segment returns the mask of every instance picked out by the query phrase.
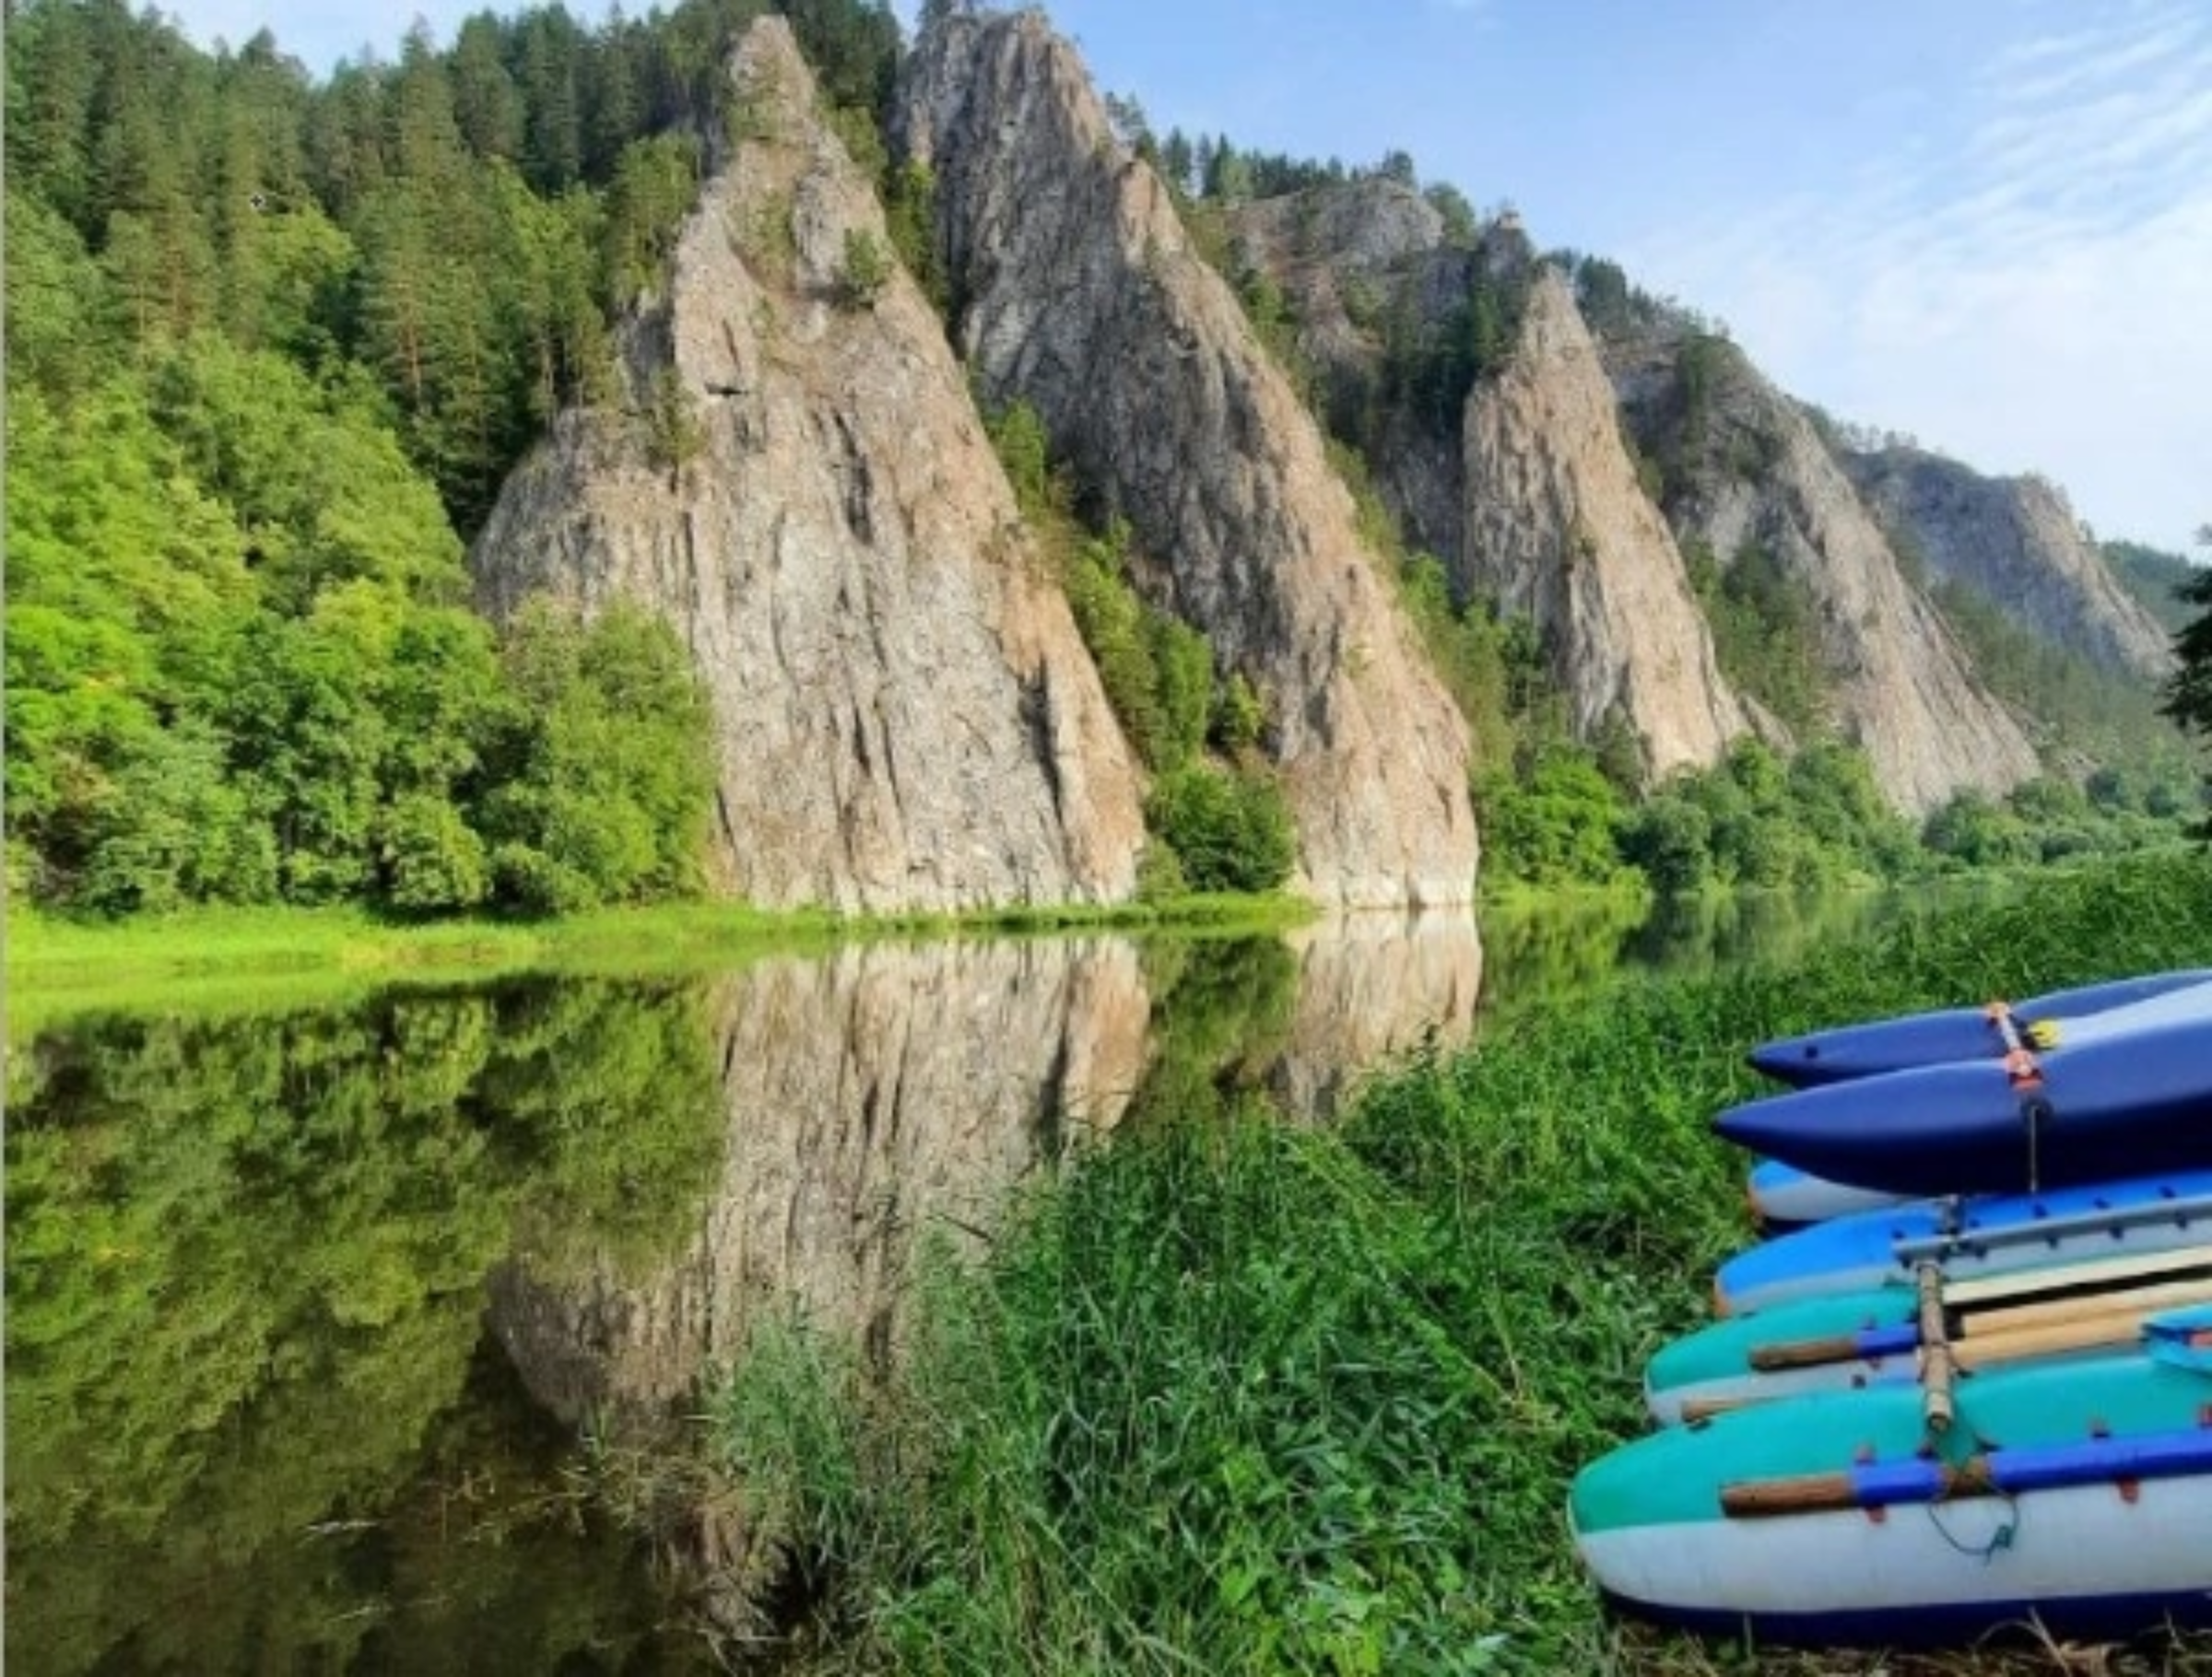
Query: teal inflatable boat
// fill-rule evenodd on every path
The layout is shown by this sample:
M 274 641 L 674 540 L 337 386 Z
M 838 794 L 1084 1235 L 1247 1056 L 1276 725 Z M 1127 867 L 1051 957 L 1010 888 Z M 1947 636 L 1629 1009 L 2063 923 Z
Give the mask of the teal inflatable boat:
M 1943 1348 L 1967 1381 L 2008 1366 L 2106 1354 L 2135 1343 L 2148 1317 L 2212 1300 L 2212 1242 L 2171 1250 L 2108 1255 L 2020 1272 L 1957 1280 L 1931 1263 L 1917 1276 L 1899 1283 L 1780 1304 L 1712 1324 L 1664 1346 L 1646 1366 L 1645 1394 L 1653 1418 L 1663 1425 L 1808 1392 L 1917 1380 L 1930 1351 Z
M 1572 1484 L 1569 1514 L 1579 1552 L 1605 1597 L 1626 1612 L 1693 1628 L 1801 1645 L 1951 1642 L 2031 1622 L 2055 1636 L 2125 1636 L 2162 1623 L 2212 1624 L 2212 1308 L 2156 1316 L 2136 1349 L 2095 1359 L 1995 1371 L 1940 1390 L 1909 1381 L 1789 1398 L 1646 1436 L 1590 1464 Z

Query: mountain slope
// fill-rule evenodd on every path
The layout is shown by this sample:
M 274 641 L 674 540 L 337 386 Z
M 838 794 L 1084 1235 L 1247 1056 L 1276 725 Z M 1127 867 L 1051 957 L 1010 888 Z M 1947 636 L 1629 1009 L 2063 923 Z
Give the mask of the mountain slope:
M 2078 653 L 2109 670 L 2158 681 L 2172 667 L 2170 638 L 2147 610 L 2123 586 L 2101 553 L 2085 535 L 2058 490 L 2038 477 L 1986 477 L 1956 462 L 1913 449 L 1891 448 L 1877 452 L 1842 456 L 1846 468 L 1881 522 L 1925 562 L 1932 579 L 1966 588 L 1996 604 L 2027 630 L 2050 645 Z

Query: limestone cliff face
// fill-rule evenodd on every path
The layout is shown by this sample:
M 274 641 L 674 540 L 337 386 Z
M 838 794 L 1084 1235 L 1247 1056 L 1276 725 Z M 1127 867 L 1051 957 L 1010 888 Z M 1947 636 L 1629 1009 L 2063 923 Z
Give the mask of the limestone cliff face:
M 1986 477 L 1956 462 L 1913 449 L 1842 456 L 1852 476 L 1884 525 L 1920 554 L 1933 578 L 1958 585 L 1990 601 L 2010 619 L 2045 641 L 2120 673 L 2159 680 L 2171 669 L 2171 641 L 2155 618 L 2121 585 L 2059 493 L 2040 477 Z
M 1809 420 L 1732 347 L 1709 343 L 1690 377 L 1680 342 L 1647 343 L 1613 362 L 1616 383 L 1641 447 L 1665 465 L 1667 517 L 1680 544 L 1704 543 L 1724 565 L 1749 545 L 1762 548 L 1807 590 L 1818 611 L 1820 647 L 1835 723 L 1846 739 L 1865 748 L 1884 795 L 1908 813 L 1924 814 L 1966 787 L 2000 794 L 2037 773 L 2037 758 L 2017 719 L 1974 678 L 1967 656 L 1931 604 L 1908 581 L 1879 527 Z
M 1251 332 L 1235 297 L 1190 247 L 1163 183 L 1120 147 L 1076 53 L 1034 13 L 1008 18 L 948 17 L 925 31 L 908 64 L 900 101 L 902 147 L 935 170 L 939 234 L 956 302 L 956 334 L 987 401 L 1029 403 L 1095 503 L 1127 519 L 1157 567 L 1139 580 L 1163 604 L 1209 634 L 1221 663 L 1246 675 L 1269 704 L 1264 745 L 1279 768 L 1300 832 L 1299 888 L 1326 902 L 1354 905 L 1462 902 L 1471 895 L 1477 859 L 1465 731 L 1360 541 L 1349 496 L 1329 468 L 1319 429 Z
M 1547 264 L 1535 274 L 1512 362 L 1470 393 L 1465 428 L 1465 580 L 1477 591 L 1534 619 L 1544 634 L 1578 734 L 1591 738 L 1609 716 L 1624 720 L 1641 739 L 1647 768 L 1656 777 L 1681 767 L 1709 767 L 1747 725 L 1746 713 L 1718 671 L 1710 631 L 1666 522 L 1643 492 L 1624 443 L 1613 389 L 1563 276 Z
M 643 602 L 677 627 L 711 686 L 718 727 L 719 875 L 725 889 L 764 906 L 831 905 L 845 909 L 947 909 L 990 903 L 1120 899 L 1132 890 L 1142 834 L 1139 778 L 1060 592 L 1042 578 L 939 323 L 909 278 L 894 271 L 871 302 L 846 287 L 848 238 L 889 249 L 872 188 L 817 116 L 812 79 L 783 21 L 770 18 L 750 30 L 735 63 L 749 137 L 718 162 L 679 238 L 666 294 L 624 327 L 625 411 L 571 409 L 509 483 L 472 557 L 483 603 L 503 615 L 532 591 L 551 590 L 594 609 L 617 597 Z M 666 435 L 695 425 L 697 452 L 675 466 Z
M 1229 207 L 1228 217 L 1238 271 L 1264 275 L 1282 290 L 1296 322 L 1299 352 L 1319 375 L 1321 405 L 1332 431 L 1364 438 L 1368 470 L 1411 547 L 1448 559 L 1461 551 L 1463 504 L 1459 412 L 1424 412 L 1407 400 L 1387 400 L 1386 322 L 1414 342 L 1432 342 L 1465 327 L 1463 311 L 1477 255 L 1444 243 L 1445 226 L 1439 212 L 1413 188 L 1383 176 L 1368 176 Z

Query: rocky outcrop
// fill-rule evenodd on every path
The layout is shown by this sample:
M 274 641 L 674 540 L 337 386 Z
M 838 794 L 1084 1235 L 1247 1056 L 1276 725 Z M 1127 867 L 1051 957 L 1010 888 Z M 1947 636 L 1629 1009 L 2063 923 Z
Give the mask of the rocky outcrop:
M 1852 476 L 1883 524 L 1903 547 L 1920 556 L 1932 578 L 1979 594 L 2035 637 L 2118 673 L 2157 680 L 2168 674 L 2172 663 L 2170 639 L 2148 611 L 2120 583 L 2057 489 L 2039 476 L 1989 478 L 1943 456 L 1895 447 L 1877 453 L 1843 455 Z
M 1412 548 L 1448 559 L 1460 552 L 1463 507 L 1458 400 L 1427 410 L 1413 393 L 1390 393 L 1389 346 L 1393 334 L 1407 344 L 1434 345 L 1464 331 L 1475 252 L 1445 244 L 1443 217 L 1418 191 L 1395 179 L 1373 175 L 1230 206 L 1227 215 L 1238 272 L 1264 276 L 1282 291 L 1296 326 L 1297 349 L 1319 380 L 1318 400 L 1329 428 L 1338 436 L 1362 438 L 1368 472 Z
M 1974 678 L 1968 657 L 1931 604 L 1906 579 L 1892 550 L 1845 473 L 1801 410 L 1754 369 L 1733 346 L 1696 334 L 1674 334 L 1614 353 L 1611 370 L 1640 447 L 1665 466 L 1667 518 L 1682 547 L 1702 543 L 1724 566 L 1749 547 L 1762 548 L 1813 600 L 1833 722 L 1844 739 L 1864 748 L 1885 797 L 1908 813 L 1925 814 L 1963 788 L 2002 793 L 2037 773 L 2037 758 L 2017 719 Z
M 1613 389 L 1563 276 L 1546 264 L 1534 274 L 1512 362 L 1471 392 L 1465 416 L 1464 580 L 1476 591 L 1532 619 L 1542 631 L 1577 734 L 1594 738 L 1611 718 L 1625 721 L 1641 740 L 1647 770 L 1656 778 L 1682 767 L 1709 768 L 1747 724 L 1746 713 L 1720 674 L 1710 633 L 1669 527 L 1641 488 L 1623 439 Z
M 818 117 L 813 82 L 784 21 L 770 18 L 752 28 L 735 61 L 746 138 L 715 168 L 677 241 L 665 294 L 623 328 L 625 411 L 572 409 L 508 484 L 472 557 L 483 602 L 503 615 L 532 591 L 551 590 L 594 609 L 617 597 L 642 602 L 677 627 L 711 687 L 717 724 L 718 875 L 725 889 L 762 906 L 878 910 L 1120 898 L 1131 893 L 1142 835 L 1139 779 L 1061 592 L 1043 578 L 936 316 L 895 263 L 877 288 L 855 283 L 853 257 L 889 250 L 871 185 Z
M 1138 580 L 1158 603 L 1208 633 L 1219 665 L 1249 679 L 1269 707 L 1263 745 L 1278 769 L 1299 829 L 1299 888 L 1326 902 L 1353 905 L 1462 902 L 1471 895 L 1477 857 L 1465 726 L 1432 673 L 1358 533 L 1351 498 L 1331 470 L 1318 428 L 1253 333 L 1234 295 L 1190 246 L 1163 182 L 1120 147 L 1076 53 L 1033 12 L 1013 17 L 946 16 L 925 31 L 908 64 L 900 101 L 902 148 L 935 171 L 939 235 L 955 303 L 955 334 L 986 401 L 1029 403 L 1095 507 L 1126 518 L 1154 563 Z

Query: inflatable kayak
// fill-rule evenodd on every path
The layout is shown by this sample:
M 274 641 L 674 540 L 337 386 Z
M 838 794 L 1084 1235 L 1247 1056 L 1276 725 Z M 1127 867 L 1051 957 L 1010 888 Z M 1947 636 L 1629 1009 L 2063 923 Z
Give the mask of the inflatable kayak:
M 1960 1386 L 1946 1415 L 1912 1382 L 1801 1396 L 1646 1436 L 1585 1467 L 1571 1489 L 1570 1520 L 1583 1561 L 1609 1601 L 1641 1616 L 1770 1642 L 1907 1644 L 1971 1638 L 2031 1621 L 2052 1636 L 2121 1636 L 2164 1624 L 2212 1624 L 2212 1309 L 2195 1309 L 2153 1318 L 2139 1346 L 2113 1356 L 1993 1372 Z
M 2130 1256 L 2204 1244 L 2212 1235 L 2212 1168 L 2028 1194 L 1920 1202 L 1829 1220 L 1750 1247 L 1720 1265 L 1714 1284 L 1715 1308 L 1722 1316 L 1765 1308 L 1789 1300 L 1911 1282 L 1924 1261 L 1939 1261 L 1948 1278 L 1964 1281 L 2095 1258 Z
M 2187 1306 L 2212 1305 L 2212 1227 L 2199 1244 L 2167 1251 L 2098 1258 L 1971 1280 L 1956 1280 L 1933 1265 L 1920 1281 L 1796 1300 L 1711 1324 L 1666 1345 L 1646 1365 L 1645 1395 L 1653 1418 L 1664 1426 L 1816 1390 L 1836 1390 L 1918 1378 L 1930 1345 L 1941 1344 L 1964 1378 L 2024 1363 L 2104 1354 L 2135 1343 L 2148 1317 Z
M 2034 1055 L 1920 1067 L 1764 1097 L 1726 1109 L 1714 1121 L 1720 1133 L 1743 1146 L 1839 1183 L 1903 1195 L 2010 1191 L 2099 1180 L 2122 1174 L 2212 1166 L 2212 987 L 2200 986 L 2125 1010 L 2136 1021 L 2126 1030 Z
M 2052 992 L 2019 1003 L 1947 1009 L 1850 1025 L 1765 1043 L 1751 1050 L 1749 1063 L 1764 1073 L 1796 1087 L 1810 1087 L 1924 1065 L 1980 1059 L 2002 1059 L 2009 1045 L 2002 1026 L 2009 1018 L 2021 1039 L 2035 1047 L 2082 1039 L 2088 1018 L 2189 988 L 2212 985 L 2212 969 L 2199 968 L 2141 976 Z
M 1904 1202 L 1905 1196 L 1830 1181 L 1778 1161 L 1771 1160 L 1757 1164 L 1747 1178 L 1747 1195 L 1755 1224 L 1763 1230 L 1777 1231 L 1828 1220 L 1833 1217 L 1892 1206 Z

